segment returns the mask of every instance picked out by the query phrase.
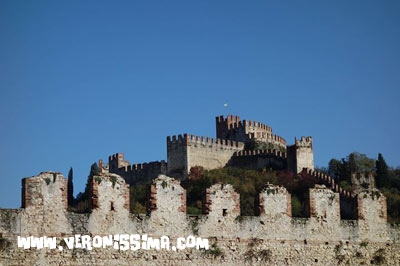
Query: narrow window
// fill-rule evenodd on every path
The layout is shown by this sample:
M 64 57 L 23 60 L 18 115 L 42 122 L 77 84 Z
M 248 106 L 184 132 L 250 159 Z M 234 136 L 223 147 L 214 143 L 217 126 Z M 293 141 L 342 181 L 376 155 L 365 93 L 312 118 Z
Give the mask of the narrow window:
M 223 209 L 223 216 L 226 216 L 227 214 L 227 209 Z
M 116 210 L 114 209 L 114 205 L 112 201 L 110 207 L 111 211 L 112 211 Z

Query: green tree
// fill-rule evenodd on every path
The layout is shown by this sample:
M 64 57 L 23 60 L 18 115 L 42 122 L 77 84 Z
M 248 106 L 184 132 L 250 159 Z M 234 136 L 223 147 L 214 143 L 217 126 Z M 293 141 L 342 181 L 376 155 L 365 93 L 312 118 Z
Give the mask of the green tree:
M 73 187 L 73 169 L 71 166 L 70 169 L 68 173 L 68 188 L 67 193 L 68 203 L 69 205 L 73 205 L 74 204 Z
M 331 159 L 329 162 L 328 168 L 328 172 L 330 176 L 331 176 L 337 180 L 338 180 L 342 173 L 342 165 L 341 161 L 340 161 L 336 159 Z
M 378 158 L 378 159 L 376 162 L 376 176 L 375 180 L 376 182 L 376 186 L 379 188 L 384 188 L 382 187 L 390 188 L 389 169 L 381 153 L 379 153 Z
M 363 172 L 367 173 L 373 171 L 374 171 L 375 165 L 375 160 L 367 157 L 365 154 L 361 154 L 357 152 L 353 152 L 347 157 L 348 165 L 349 163 L 349 168 L 351 172 Z
M 335 178 L 336 182 L 340 183 L 340 182 L 344 181 L 348 184 L 351 184 L 351 173 L 359 173 L 361 172 L 368 173 L 375 170 L 375 160 L 367 157 L 365 154 L 361 154 L 357 152 L 354 152 L 349 154 L 346 158 L 342 158 L 340 161 L 336 159 L 331 159 L 328 168 L 328 172 L 331 176 Z M 344 182 L 341 184 L 345 184 Z
M 97 175 L 101 174 L 100 173 L 100 170 L 97 164 L 98 163 L 94 163 L 91 165 L 90 174 L 89 176 L 91 177 Z
M 131 210 L 130 211 L 135 214 L 144 213 L 146 213 L 146 185 L 144 184 L 138 184 L 130 187 L 130 206 Z
M 292 213 L 293 217 L 303 217 L 305 216 L 304 209 L 304 202 L 300 201 L 299 197 L 297 195 L 293 194 L 291 198 Z
M 350 183 L 350 172 L 351 174 L 349 161 L 346 159 L 342 158 L 340 161 L 336 159 L 331 159 L 329 163 L 328 170 L 329 175 L 330 175 L 337 181 L 335 182 L 345 181 L 349 183 Z

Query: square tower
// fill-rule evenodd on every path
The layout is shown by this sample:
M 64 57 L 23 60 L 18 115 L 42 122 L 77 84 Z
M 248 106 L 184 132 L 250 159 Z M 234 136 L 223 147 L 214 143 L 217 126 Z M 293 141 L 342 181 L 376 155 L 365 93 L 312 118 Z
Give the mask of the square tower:
M 288 155 L 288 169 L 296 173 L 299 173 L 305 168 L 314 170 L 313 147 L 312 141 L 312 137 L 303 137 L 299 140 L 295 137 L 295 144 L 288 147 L 287 151 Z

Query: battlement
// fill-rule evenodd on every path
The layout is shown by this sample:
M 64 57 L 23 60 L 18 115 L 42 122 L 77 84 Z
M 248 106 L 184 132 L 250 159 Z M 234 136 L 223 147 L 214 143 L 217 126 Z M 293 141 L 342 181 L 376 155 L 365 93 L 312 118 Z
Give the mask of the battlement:
M 374 260 L 378 253 L 384 250 L 388 265 L 395 265 L 399 260 L 398 252 L 400 237 L 400 228 L 386 223 L 386 199 L 378 190 L 365 190 L 356 196 L 359 216 L 357 220 L 342 220 L 340 216 L 339 194 L 321 184 L 309 190 L 308 203 L 310 210 L 310 218 L 296 218 L 291 216 L 291 196 L 284 187 L 268 184 L 259 195 L 260 216 L 240 216 L 240 196 L 230 184 L 216 183 L 206 190 L 203 203 L 204 215 L 195 216 L 186 214 L 186 192 L 177 180 L 161 174 L 150 186 L 147 215 L 134 215 L 129 212 L 129 187 L 122 178 L 114 174 L 94 176 L 89 184 L 92 211 L 86 215 L 67 211 L 64 206 L 63 192 L 67 184 L 65 178 L 55 172 L 47 172 L 24 180 L 26 193 L 22 202 L 32 202 L 21 209 L 0 209 L 0 234 L 3 242 L 9 243 L 5 250 L 3 247 L 0 265 L 11 261 L 16 264 L 45 265 L 58 264 L 66 259 L 80 265 L 112 264 L 116 257 L 125 264 L 140 262 L 159 264 L 165 264 L 166 260 L 178 264 L 189 259 L 188 265 L 194 261 L 198 264 L 227 262 L 244 264 L 253 252 L 257 252 L 254 258 L 266 258 L 262 254 L 267 253 L 269 262 L 277 265 L 286 264 L 284 258 L 289 258 L 292 264 L 314 265 L 316 261 L 329 265 L 343 260 L 337 253 L 342 252 L 350 253 L 347 257 L 352 264 L 354 258 L 357 265 Z M 59 251 L 31 248 L 28 252 L 15 244 L 17 236 L 56 236 L 60 239 L 77 234 L 92 236 L 97 235 L 101 236 L 129 234 L 139 234 L 154 238 L 167 236 L 174 242 L 178 237 L 197 236 L 210 240 L 210 252 L 223 252 L 223 258 L 214 255 L 209 257 L 205 251 L 193 249 L 176 252 L 144 249 L 140 252 L 128 250 L 123 252 L 112 248 L 104 249 L 93 248 L 90 252 L 79 249 Z
M 60 204 L 62 204 L 64 209 L 68 208 L 66 199 L 67 197 L 66 182 L 61 173 L 57 172 L 49 172 L 41 172 L 38 176 L 29 178 L 22 179 L 22 207 L 24 208 L 34 206 L 44 206 L 46 201 L 51 199 L 45 197 L 51 195 L 56 196 L 53 200 L 60 201 Z M 32 195 L 34 194 L 39 194 L 39 198 Z M 42 186 L 43 182 L 47 184 L 47 186 Z M 59 191 L 59 189 L 60 194 L 54 193 Z
M 278 143 L 282 145 L 282 146 L 286 146 L 287 143 L 285 139 L 277 135 L 266 133 L 268 134 L 258 134 L 258 136 L 257 137 L 255 132 L 246 134 L 248 139 L 251 140 L 256 140 L 263 139 L 267 141 L 268 142 L 274 143 Z
M 163 175 L 154 180 L 150 188 L 148 203 L 148 216 L 135 217 L 129 213 L 129 187 L 119 175 L 107 174 L 92 177 L 89 187 L 92 212 L 89 216 L 81 214 L 78 228 L 74 221 L 79 214 L 71 214 L 65 210 L 65 199 L 62 193 L 66 187 L 65 177 L 56 173 L 56 180 L 45 181 L 54 173 L 43 173 L 36 177 L 24 179 L 24 189 L 30 192 L 23 195 L 23 203 L 33 199 L 39 200 L 30 204 L 25 204 L 25 208 L 12 216 L 14 220 L 10 220 L 9 210 L 0 210 L 0 233 L 21 233 L 31 234 L 39 229 L 41 233 L 63 234 L 72 233 L 80 233 L 103 234 L 141 232 L 157 236 L 162 235 L 177 236 L 189 234 L 194 230 L 186 213 L 186 192 L 177 180 Z M 196 231 L 203 237 L 249 238 L 280 239 L 301 241 L 305 239 L 319 241 L 338 241 L 342 240 L 361 241 L 366 238 L 378 242 L 382 241 L 397 240 L 398 234 L 393 235 L 390 226 L 386 224 L 386 199 L 378 190 L 366 190 L 357 196 L 359 220 L 349 227 L 348 223 L 344 226 L 340 218 L 339 193 L 334 192 L 323 185 L 319 185 L 309 190 L 310 217 L 299 224 L 296 218 L 291 217 L 291 196 L 284 187 L 268 184 L 260 194 L 260 215 L 238 220 L 240 213 L 240 196 L 230 184 L 216 183 L 206 190 L 203 205 L 204 215 L 198 222 Z M 9 223 L 16 223 L 12 227 Z
M 117 171 L 117 169 L 127 166 L 130 164 L 129 162 L 124 160 L 124 154 L 122 153 L 116 153 L 116 154 L 109 156 L 108 161 L 109 172 L 112 173 L 116 171 Z
M 238 128 L 243 127 L 250 127 L 262 129 L 272 133 L 272 128 L 263 123 L 255 121 L 247 120 L 245 120 L 241 121 L 239 116 L 228 115 L 226 118 L 223 116 L 216 117 L 217 128 L 219 127 L 218 126 L 227 128 L 228 129 Z
M 256 121 L 246 120 L 241 121 L 238 116 L 228 115 L 226 118 L 223 116 L 216 117 L 216 124 L 217 138 L 223 139 L 227 139 L 244 142 L 245 143 L 249 141 L 255 140 L 267 143 L 272 143 L 280 146 L 286 149 L 286 140 L 280 136 L 272 134 L 272 128 L 262 123 Z
M 109 160 L 108 167 L 102 169 L 108 169 L 108 171 L 100 171 L 103 173 L 114 173 L 123 177 L 128 184 L 141 183 L 145 183 L 151 180 L 156 178 L 160 174 L 166 174 L 167 170 L 167 164 L 164 160 L 138 164 L 132 164 L 128 161 L 124 160 L 124 153 L 116 153 L 116 154 L 109 156 Z
M 312 137 L 301 137 L 299 141 L 295 136 L 295 144 L 287 147 L 288 157 L 288 168 L 294 172 L 299 173 L 304 169 L 302 168 L 314 169 L 314 159 L 312 141 L 313 141 Z
M 303 135 L 299 141 L 295 136 L 295 145 L 298 147 L 304 147 L 313 149 L 312 148 L 312 138 L 311 136 L 305 137 Z
M 233 154 L 234 153 L 244 149 L 244 143 L 240 142 L 223 139 L 216 139 L 202 136 L 202 137 L 189 134 L 167 137 L 167 147 L 168 175 L 180 179 L 188 176 L 191 168 L 200 166 L 206 169 L 213 169 L 222 168 L 227 165 Z
M 167 145 L 177 145 L 175 144 L 182 145 L 209 145 L 209 147 L 216 145 L 229 146 L 238 148 L 242 148 L 244 147 L 244 143 L 240 142 L 222 139 L 217 139 L 203 136 L 199 136 L 189 134 L 185 134 L 181 135 L 167 136 Z
M 234 153 L 233 156 L 236 157 L 252 156 L 261 155 L 270 155 L 283 158 L 287 158 L 287 154 L 286 152 L 282 152 L 278 150 L 274 149 L 270 149 L 266 150 L 244 150 L 237 152 Z
M 286 152 L 282 152 L 278 150 L 272 149 L 266 150 L 245 150 L 239 151 L 234 153 L 228 164 L 229 166 L 255 170 L 270 169 L 279 170 L 287 168 L 287 156 Z
M 353 198 L 357 195 L 354 192 L 346 190 L 342 188 L 337 184 L 335 182 L 334 178 L 324 173 L 320 172 L 316 170 L 304 168 L 302 172 L 301 171 L 301 175 L 306 175 L 317 178 L 327 185 L 334 191 L 338 193 L 343 196 Z
M 259 196 L 259 210 L 260 216 L 271 217 L 275 217 L 275 218 L 283 216 L 292 217 L 291 195 L 286 189 L 285 187 L 280 186 L 271 184 L 267 184 L 264 189 Z

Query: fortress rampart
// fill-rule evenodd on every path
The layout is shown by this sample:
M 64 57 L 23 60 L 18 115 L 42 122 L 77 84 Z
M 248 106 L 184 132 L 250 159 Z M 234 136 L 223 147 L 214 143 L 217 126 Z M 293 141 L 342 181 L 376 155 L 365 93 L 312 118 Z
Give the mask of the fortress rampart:
M 167 174 L 167 164 L 164 160 L 145 163 L 139 164 L 131 164 L 127 161 L 124 160 L 124 153 L 118 153 L 108 157 L 109 159 L 108 168 L 105 168 L 103 163 L 99 162 L 100 169 L 104 172 L 114 173 L 123 177 L 128 184 L 147 183 L 154 179 L 160 174 Z
M 262 123 L 256 121 L 252 121 L 246 120 L 241 121 L 239 116 L 228 115 L 226 118 L 223 116 L 216 117 L 216 128 L 217 138 L 234 140 L 246 143 L 247 141 L 252 140 L 256 140 L 268 143 L 272 143 L 282 147 L 286 149 L 286 140 L 280 136 L 272 134 L 272 128 Z
M 64 260 L 71 265 L 107 264 L 114 260 L 116 255 L 120 258 L 119 263 L 124 265 L 132 262 L 158 264 L 156 263 L 189 265 L 190 263 L 201 264 L 219 263 L 229 265 L 248 262 L 249 250 L 268 253 L 268 261 L 272 264 L 286 263 L 293 264 L 313 264 L 334 265 L 345 259 L 354 263 L 373 260 L 379 250 L 384 253 L 387 265 L 396 265 L 400 258 L 399 251 L 400 229 L 386 223 L 386 199 L 378 190 L 365 190 L 356 196 L 358 207 L 358 220 L 341 220 L 340 213 L 339 194 L 320 184 L 309 191 L 310 218 L 297 218 L 291 217 L 290 195 L 285 188 L 268 184 L 260 194 L 260 216 L 240 217 L 240 195 L 228 184 L 216 184 L 207 189 L 204 204 L 205 215 L 196 216 L 186 215 L 186 193 L 177 180 L 161 175 L 152 183 L 147 216 L 129 214 L 129 187 L 122 178 L 114 174 L 106 174 L 93 177 L 90 183 L 92 210 L 90 214 L 80 214 L 67 212 L 65 192 L 67 188 L 67 182 L 61 174 L 53 172 L 46 172 L 23 181 L 23 209 L 0 210 L 0 232 L 2 239 L 8 243 L 7 249 L 0 254 L 0 263 L 7 264 L 11 261 L 16 265 L 27 263 L 32 264 L 51 265 Z M 66 236 L 74 234 L 92 235 L 125 234 L 147 234 L 153 237 L 166 235 L 174 239 L 181 236 L 196 235 L 210 239 L 224 253 L 221 257 L 209 256 L 201 250 L 186 250 L 178 252 L 132 251 L 105 250 L 101 249 L 87 252 L 76 250 L 32 250 L 28 252 L 16 247 L 16 236 Z M 265 264 L 265 262 L 256 259 L 255 264 Z M 355 256 L 357 252 L 362 252 L 362 256 Z
M 282 152 L 277 150 L 270 149 L 268 150 L 244 150 L 234 153 L 231 159 L 228 164 L 230 166 L 248 169 L 257 170 L 261 170 L 265 168 L 270 169 L 278 170 L 287 168 L 287 156 L 286 152 Z
M 299 174 L 304 176 L 306 175 L 314 177 L 320 180 L 326 185 L 331 188 L 334 192 L 336 192 L 345 197 L 350 197 L 352 198 L 356 196 L 354 192 L 346 190 L 342 188 L 337 184 L 335 182 L 334 178 L 324 173 L 311 169 L 303 168 L 303 171 Z
M 212 169 L 221 168 L 227 165 L 228 162 L 234 153 L 244 149 L 244 144 L 245 143 L 222 139 L 217 139 L 187 134 L 182 135 L 167 137 L 167 153 L 168 169 L 167 173 L 173 177 L 182 178 L 187 176 L 191 168 L 199 165 L 205 169 Z
M 134 231 L 145 232 L 151 231 L 155 234 L 176 235 L 190 233 L 189 216 L 186 216 L 186 192 L 175 179 L 162 175 L 155 179 L 150 187 L 150 192 L 147 218 L 137 219 L 129 212 L 129 186 L 120 176 L 113 174 L 106 174 L 92 177 L 90 184 L 90 198 L 92 211 L 90 215 L 73 213 L 72 216 L 80 216 L 88 218 L 83 228 L 77 229 L 67 211 L 66 199 L 67 181 L 60 173 L 50 172 L 44 172 L 37 176 L 23 179 L 23 208 L 12 210 L 0 210 L 1 220 L 0 233 L 24 234 L 54 234 L 83 233 L 81 229 L 88 233 L 106 234 L 111 233 L 130 233 Z M 318 185 L 309 191 L 310 219 L 291 218 L 290 195 L 284 187 L 268 184 L 260 194 L 260 216 L 249 217 L 244 220 L 235 220 L 240 214 L 240 195 L 234 191 L 232 185 L 218 183 L 205 190 L 204 213 L 199 224 L 200 235 L 210 237 L 217 236 L 249 238 L 256 237 L 262 237 L 267 239 L 276 237 L 289 240 L 336 240 L 361 241 L 367 239 L 379 242 L 385 242 L 399 238 L 387 223 L 386 208 L 386 198 L 377 190 L 365 190 L 356 195 L 358 206 L 358 219 L 351 222 L 354 227 L 350 230 L 343 230 L 343 226 L 348 226 L 349 222 L 340 219 L 339 193 L 335 192 L 323 185 Z M 158 219 L 153 226 L 157 227 L 163 219 L 167 228 L 150 228 L 149 222 L 153 219 Z M 202 222 L 213 220 L 212 216 L 216 216 L 215 224 L 209 227 Z M 14 212 L 20 219 L 10 220 L 8 215 L 2 215 Z M 274 228 L 273 224 L 286 225 L 285 232 L 278 228 Z M 224 225 L 224 228 L 216 229 L 217 224 Z M 297 221 L 303 221 L 302 226 L 298 226 Z M 122 219 L 124 215 L 132 218 Z M 335 230 L 335 233 L 329 234 L 330 230 Z M 371 226 L 375 230 L 366 230 Z M 317 231 L 315 226 L 322 226 Z M 35 219 L 31 219 L 31 215 L 35 215 Z M 145 224 L 143 219 L 149 219 Z M 364 227 L 360 228 L 361 223 Z
M 123 177 L 128 184 L 148 183 L 160 174 L 167 174 L 172 177 L 180 179 L 187 177 L 192 167 L 201 167 L 208 170 L 222 168 L 226 166 L 240 167 L 250 169 L 271 168 L 277 170 L 289 170 L 299 174 L 305 168 L 314 169 L 314 164 L 312 144 L 312 137 L 303 137 L 299 140 L 295 139 L 295 144 L 286 147 L 286 140 L 279 136 L 272 134 L 272 128 L 263 123 L 241 119 L 237 116 L 229 115 L 226 118 L 222 116 L 216 117 L 217 138 L 213 138 L 188 134 L 167 137 L 167 162 L 161 161 L 139 164 L 132 164 L 124 159 L 124 153 L 117 153 L 109 157 L 107 166 L 99 159 L 100 173 L 114 173 Z M 253 154 L 241 153 L 245 149 Z

